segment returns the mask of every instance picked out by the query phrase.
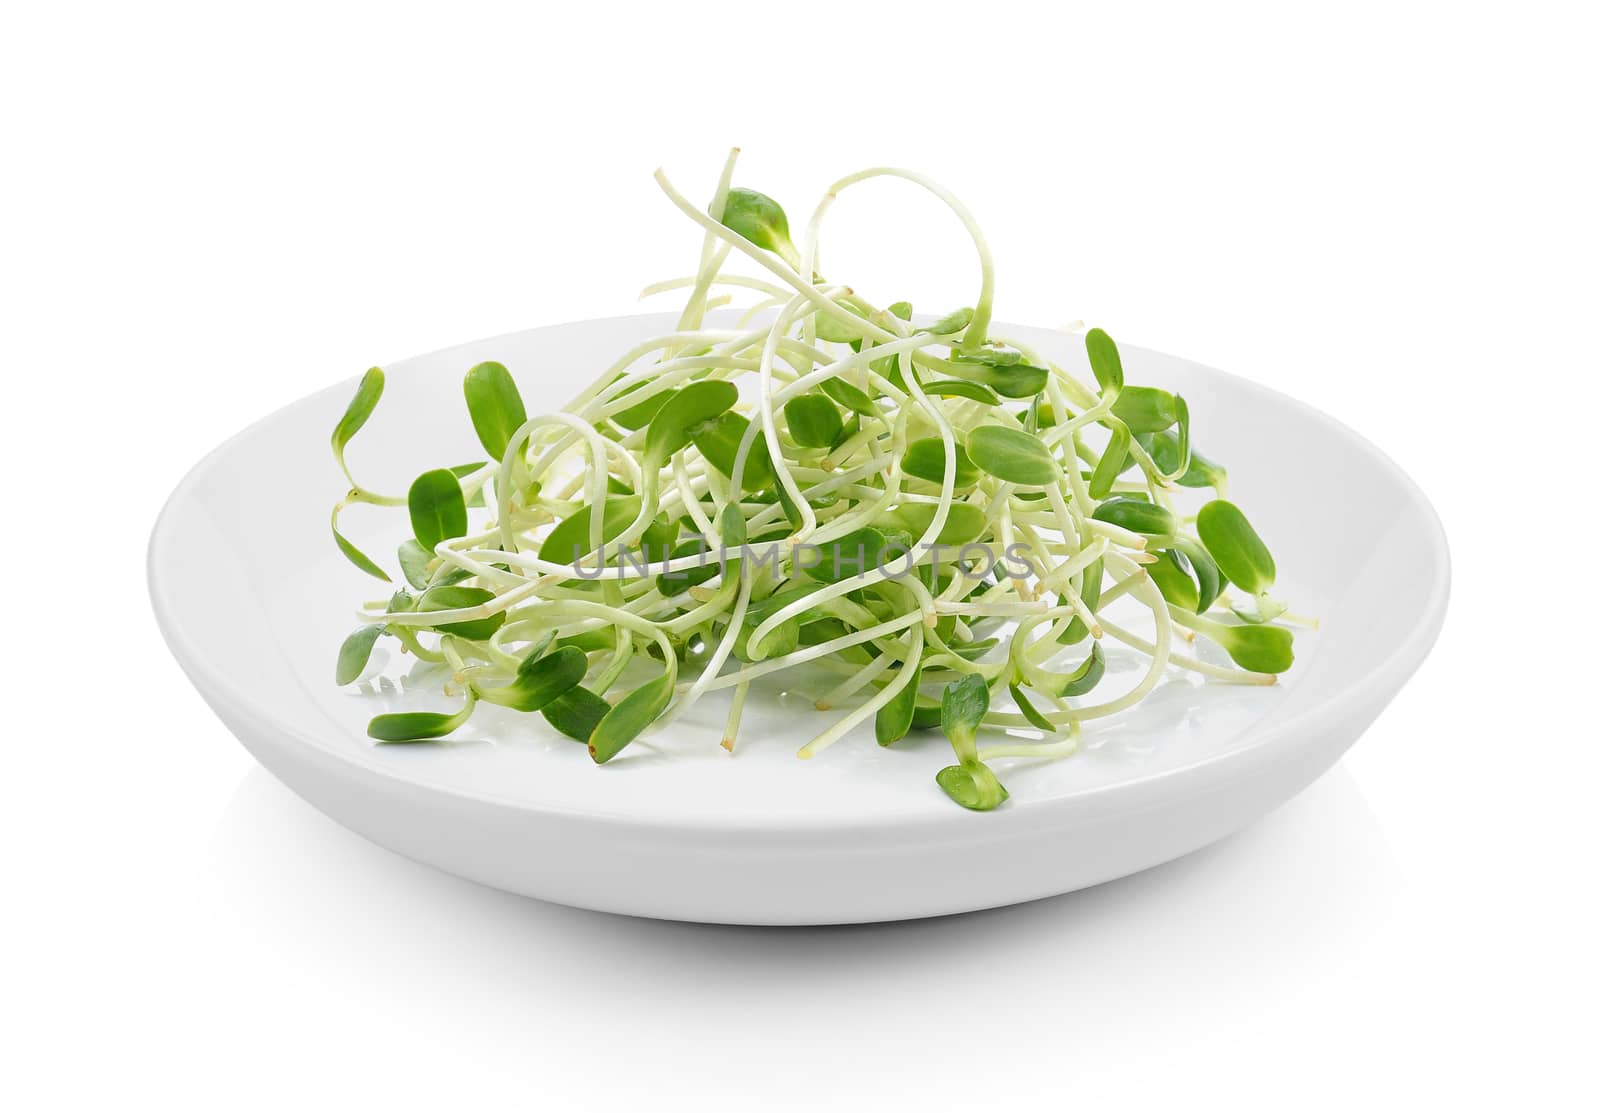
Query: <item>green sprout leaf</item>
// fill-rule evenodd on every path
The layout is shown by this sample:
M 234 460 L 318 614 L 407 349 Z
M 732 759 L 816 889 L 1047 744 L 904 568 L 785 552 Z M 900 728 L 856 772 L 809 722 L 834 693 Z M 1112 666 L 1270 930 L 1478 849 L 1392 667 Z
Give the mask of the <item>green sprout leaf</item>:
M 464 392 L 472 423 L 482 445 L 492 460 L 499 461 L 503 458 L 511 438 L 527 419 L 523 400 L 511 375 L 501 363 L 489 361 L 478 364 L 467 372 L 464 382 Z
M 646 527 L 640 539 L 639 547 L 645 559 L 652 563 L 665 561 L 677 541 L 679 526 L 678 519 L 668 519 L 665 515 L 659 516 Z
M 579 684 L 587 671 L 587 658 L 583 651 L 571 646 L 556 649 L 543 657 L 530 653 L 519 666 L 513 683 L 500 687 L 480 687 L 475 690 L 481 699 L 524 712 L 538 711 Z
M 1092 644 L 1089 656 L 1066 680 L 1057 694 L 1065 698 L 1084 695 L 1091 691 L 1103 677 L 1106 665 L 1105 655 L 1101 643 L 1097 641 Z
M 659 717 L 666 708 L 672 696 L 674 679 L 670 671 L 635 688 L 609 709 L 596 725 L 588 741 L 590 755 L 596 764 L 604 764 L 614 757 Z
M 916 662 L 899 666 L 903 669 L 909 666 L 912 670 L 911 679 L 885 704 L 876 713 L 874 728 L 876 741 L 881 746 L 887 747 L 904 737 L 910 731 L 917 698 L 921 672 L 920 657 Z
M 1022 363 L 1006 364 L 995 364 L 982 360 L 973 360 L 970 356 L 962 355 L 955 359 L 956 364 L 971 364 L 970 374 L 983 385 L 987 385 L 998 394 L 1013 399 L 1034 397 L 1040 393 L 1047 384 L 1049 372 L 1045 369 Z
M 789 226 L 785 212 L 774 199 L 753 190 L 737 187 L 729 190 L 724 206 L 721 221 L 728 228 L 757 246 L 776 253 L 793 267 L 800 267 L 800 258 L 790 239 Z
M 1186 488 L 1212 488 L 1220 494 L 1226 487 L 1227 469 L 1189 447 L 1187 467 L 1175 481 Z M 1178 436 L 1168 430 L 1151 435 L 1148 450 L 1155 464 L 1166 474 L 1171 475 L 1177 472 L 1183 457 L 1183 447 Z
M 729 411 L 690 430 L 692 443 L 713 467 L 723 475 L 731 478 L 738 448 L 749 424 L 749 420 L 737 413 Z M 747 457 L 741 485 L 746 492 L 770 488 L 774 479 L 768 447 L 764 436 L 757 436 Z
M 972 321 L 974 317 L 974 310 L 970 308 L 961 308 L 942 317 L 926 327 L 925 331 L 936 336 L 942 336 L 951 335 L 965 329 Z
M 338 508 L 334 509 L 330 522 L 332 533 L 338 548 L 357 568 L 385 582 L 392 582 L 387 573 L 346 538 L 338 528 Z
M 544 539 L 538 552 L 538 559 L 571 565 L 595 550 L 590 540 L 593 506 L 585 505 L 574 512 L 555 527 Z M 616 538 L 638 517 L 642 504 L 641 496 L 631 495 L 607 499 L 602 510 L 602 543 L 608 543 Z
M 1020 430 L 998 425 L 981 425 L 969 433 L 966 446 L 969 457 L 978 467 L 1004 481 L 1031 486 L 1041 486 L 1059 483 L 1062 470 L 1047 447 L 1039 439 Z
M 878 410 L 870 396 L 865 392 L 842 378 L 835 377 L 824 381 L 819 385 L 821 391 L 841 406 L 862 416 L 877 416 Z
M 747 524 L 744 514 L 736 503 L 728 503 L 720 514 L 717 523 L 722 542 L 728 548 L 745 545 L 748 539 Z
M 341 686 L 351 684 L 359 678 L 365 669 L 376 641 L 386 631 L 382 624 L 367 624 L 357 629 L 346 638 L 339 650 L 336 671 L 336 683 Z
M 676 392 L 651 420 L 646 433 L 644 460 L 646 466 L 659 469 L 677 452 L 690 443 L 693 428 L 713 420 L 731 408 L 738 399 L 738 389 L 732 383 L 720 380 L 703 380 L 688 384 Z
M 901 461 L 902 471 L 906 474 L 938 485 L 943 482 L 946 466 L 944 446 L 940 437 L 929 437 L 913 441 L 908 447 Z M 954 484 L 956 488 L 970 487 L 979 479 L 980 471 L 963 448 L 958 442 L 955 448 L 955 467 Z
M 333 451 L 338 462 L 352 486 L 357 486 L 344 462 L 344 450 L 348 443 L 369 419 L 382 395 L 385 381 L 384 374 L 380 368 L 372 367 L 363 375 L 355 394 L 333 431 L 331 439 Z
M 430 741 L 448 735 L 465 723 L 474 709 L 475 699 L 470 694 L 463 708 L 456 713 L 412 712 L 379 715 L 369 722 L 367 734 L 380 742 L 399 743 Z
M 1181 538 L 1174 546 L 1187 559 L 1190 572 L 1194 575 L 1198 588 L 1195 606 L 1188 608 L 1199 614 L 1204 614 L 1216 600 L 1226 584 L 1215 562 L 1203 546 Z
M 1165 474 L 1179 476 L 1186 473 L 1189 469 L 1191 453 L 1190 428 L 1190 416 L 1187 403 L 1181 394 L 1174 394 L 1174 401 L 1177 412 L 1177 439 L 1176 454 L 1178 458 L 1177 466 L 1169 471 L 1163 469 Z
M 1118 348 L 1110 336 L 1100 328 L 1092 328 L 1085 336 L 1086 349 L 1093 374 L 1102 392 L 1120 392 L 1124 384 L 1123 369 Z
M 443 585 L 429 588 L 418 598 L 415 612 L 429 612 L 462 609 L 476 607 L 495 599 L 495 594 L 487 589 L 457 585 Z M 433 627 L 439 632 L 475 641 L 485 640 L 494 634 L 505 621 L 505 613 L 500 611 L 483 618 L 440 624 Z
M 612 415 L 612 420 L 623 429 L 633 430 L 645 427 L 673 395 L 670 391 L 660 391 L 631 406 Z M 642 379 L 624 389 L 617 397 L 621 398 L 638 391 L 649 384 L 654 379 Z
M 1293 636 L 1291 631 L 1283 627 L 1264 625 L 1223 626 L 1212 624 L 1203 631 L 1213 640 L 1217 642 L 1240 667 L 1255 672 L 1274 674 L 1285 672 L 1291 667 L 1294 659 L 1292 646 Z
M 704 558 L 703 565 L 674 572 L 662 572 L 655 579 L 657 589 L 667 596 L 673 596 L 713 579 L 722 572 L 718 562 L 708 549 L 703 539 L 692 537 L 674 547 L 668 557 L 674 560 L 689 557 L 700 556 Z M 728 542 L 725 534 L 724 540 L 729 546 L 743 542 Z
M 1128 459 L 1131 436 L 1129 428 L 1122 421 L 1112 417 L 1106 421 L 1111 431 L 1107 446 L 1091 475 L 1088 488 L 1091 498 L 1104 499 L 1110 494 L 1118 477 L 1123 471 Z
M 1031 688 L 1061 698 L 1081 696 L 1093 690 L 1104 676 L 1106 661 L 1103 649 L 1099 641 L 1091 643 L 1090 653 L 1071 673 L 1063 674 L 1024 664 L 1024 669 Z
M 930 396 L 953 397 L 961 397 L 987 405 L 1000 405 L 1000 397 L 993 388 L 979 382 L 962 379 L 933 380 L 923 386 L 924 393 Z
M 1019 710 L 1032 726 L 1046 733 L 1056 733 L 1059 729 L 1053 722 L 1034 707 L 1020 687 L 1014 684 L 1009 687 L 1009 692 Z
M 1166 600 L 1173 605 L 1189 610 L 1199 612 L 1200 589 L 1187 557 L 1175 548 L 1156 553 L 1156 562 L 1144 567 Z
M 818 313 L 815 318 L 817 338 L 836 343 L 848 343 L 861 340 L 865 334 L 865 329 L 855 328 L 829 313 Z M 853 306 L 845 305 L 845 309 L 858 318 L 862 318 L 860 311 Z
M 601 628 L 558 638 L 555 643 L 557 648 L 571 646 L 588 653 L 615 649 L 617 642 L 616 628 Z
M 1124 386 L 1112 407 L 1112 413 L 1126 424 L 1133 433 L 1153 433 L 1166 430 L 1179 421 L 1180 414 L 1179 404 L 1173 394 L 1159 388 L 1136 386 Z
M 1104 560 L 1096 560 L 1085 569 L 1083 575 L 1083 586 L 1079 593 L 1080 598 L 1091 612 L 1098 608 L 1104 575 Z M 1060 639 L 1063 644 L 1076 644 L 1090 633 L 1081 618 L 1075 617 Z
M 612 707 L 607 701 L 585 687 L 575 686 L 556 697 L 542 708 L 541 713 L 547 722 L 562 734 L 579 742 L 587 743 L 598 725 Z
M 836 539 L 817 546 L 814 554 L 817 560 L 816 564 L 805 569 L 807 575 L 824 583 L 832 583 L 871 571 L 877 566 L 879 560 L 894 557 L 895 551 L 886 552 L 891 543 L 884 533 L 874 527 L 864 527 Z
M 738 632 L 733 648 L 734 656 L 741 661 L 750 662 L 782 657 L 794 651 L 800 643 L 802 620 L 798 616 L 780 624 L 764 637 L 758 646 L 760 653 L 759 659 L 751 650 L 750 638 L 762 618 L 750 616 Z
M 429 564 L 433 559 L 433 551 L 424 548 L 414 539 L 407 539 L 398 546 L 398 561 L 406 581 L 414 588 L 420 591 L 430 586 Z
M 442 541 L 466 535 L 467 515 L 464 497 L 457 477 L 447 469 L 436 469 L 424 473 L 413 482 L 408 494 L 407 504 L 414 536 L 422 547 L 432 553 Z
M 950 505 L 946 521 L 933 542 L 940 545 L 962 545 L 979 540 L 988 530 L 987 516 L 979 506 L 963 502 L 955 502 Z M 915 538 L 921 538 L 932 524 L 938 506 L 933 503 L 903 503 L 883 518 L 885 524 L 899 529 Z
M 784 407 L 784 414 L 789 433 L 797 445 L 810 448 L 830 448 L 842 430 L 843 422 L 836 407 L 826 398 L 817 394 L 803 394 L 789 400 Z
M 977 729 L 988 712 L 990 702 L 987 684 L 981 674 L 967 674 L 959 680 L 946 685 L 941 700 L 941 726 L 957 753 L 964 761 L 970 757 L 975 760 L 975 741 Z
M 985 346 L 958 353 L 954 358 L 957 363 L 976 364 L 992 367 L 1014 366 L 1022 362 L 1022 353 L 1016 349 L 991 346 Z
M 1017 399 L 1037 396 L 1046 387 L 1049 372 L 1044 369 L 1027 365 L 995 368 L 985 379 L 996 392 L 1008 398 Z
M 936 782 L 950 798 L 963 807 L 975 811 L 990 811 L 1009 799 L 1008 792 L 989 768 L 981 762 L 974 760 L 943 768 L 936 774 Z
M 1203 505 L 1196 518 L 1196 529 L 1202 542 L 1224 576 L 1245 591 L 1257 596 L 1271 589 L 1276 577 L 1275 563 L 1269 550 L 1239 508 L 1229 501 L 1217 499 Z
M 1168 538 L 1175 536 L 1178 529 L 1177 520 L 1169 510 L 1144 500 L 1128 497 L 1116 497 L 1100 504 L 1093 513 L 1093 518 L 1149 537 Z

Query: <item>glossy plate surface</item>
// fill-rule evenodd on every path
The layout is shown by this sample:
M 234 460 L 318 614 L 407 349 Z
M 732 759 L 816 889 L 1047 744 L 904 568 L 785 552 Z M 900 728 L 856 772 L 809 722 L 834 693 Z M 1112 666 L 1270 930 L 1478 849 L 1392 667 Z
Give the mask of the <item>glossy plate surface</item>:
M 387 596 L 384 585 L 352 568 L 332 546 L 326 514 L 344 488 L 327 440 L 354 389 L 354 379 L 292 405 L 246 430 L 199 463 L 174 493 L 151 537 L 150 582 L 156 613 L 173 652 L 210 705 L 259 760 L 309 801 L 357 832 L 412 858 L 508 890 L 583 907 L 676 919 L 782 924 L 891 920 L 989 907 L 1069 891 L 1170 860 L 1245 826 L 1310 783 L 1357 738 L 1424 658 L 1439 631 L 1448 595 L 1449 559 L 1443 532 L 1423 495 L 1383 454 L 1342 425 L 1280 394 L 1178 358 L 1125 349 L 1128 379 L 1181 391 L 1190 402 L 1198 448 L 1229 467 L 1231 491 L 1275 551 L 1282 593 L 1298 612 L 1320 615 L 1321 629 L 1297 636 L 1297 667 L 1274 689 L 1221 687 L 1175 672 L 1135 711 L 1088 728 L 1084 752 L 1064 762 L 997 761 L 1013 799 L 994 814 L 965 813 L 942 795 L 932 777 L 951 755 L 937 732 L 880 750 L 868 726 L 807 763 L 793 752 L 830 720 L 811 704 L 838 677 L 812 671 L 753 690 L 735 756 L 718 747 L 727 696 L 711 696 L 672 726 L 642 738 L 605 768 L 535 717 L 482 706 L 469 725 L 442 745 L 377 746 L 364 735 L 366 720 L 385 709 L 448 709 L 436 675 L 413 674 L 384 639 L 361 685 L 335 687 L 333 658 L 360 602 Z M 347 454 L 368 487 L 401 493 L 419 471 L 481 458 L 459 390 L 464 370 L 485 358 L 503 361 L 518 379 L 530 412 L 557 408 L 632 342 L 671 330 L 672 314 L 578 322 L 485 340 L 391 365 L 384 399 Z M 386 567 L 406 531 L 404 512 L 355 507 L 342 520 L 353 540 Z M 1079 338 L 1045 330 L 1000 325 L 995 332 L 1028 342 L 1088 378 Z M 1109 684 L 1132 684 L 1139 661 L 1109 642 Z

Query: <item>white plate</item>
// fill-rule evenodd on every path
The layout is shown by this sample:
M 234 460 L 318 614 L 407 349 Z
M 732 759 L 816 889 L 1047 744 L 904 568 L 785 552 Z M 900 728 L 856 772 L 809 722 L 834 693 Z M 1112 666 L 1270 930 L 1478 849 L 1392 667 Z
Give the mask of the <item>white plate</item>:
M 388 594 L 334 551 L 326 514 L 345 487 L 328 450 L 329 434 L 355 388 L 352 380 L 297 403 L 252 426 L 199 463 L 174 492 L 151 537 L 150 582 L 156 613 L 175 656 L 218 715 L 268 769 L 317 807 L 359 833 L 406 856 L 490 885 L 560 903 L 645 916 L 735 923 L 812 924 L 920 917 L 997 906 L 1083 888 L 1176 858 L 1241 828 L 1300 791 L 1347 750 L 1417 667 L 1433 643 L 1445 613 L 1450 563 L 1441 527 L 1423 495 L 1385 456 L 1345 427 L 1283 395 L 1180 359 L 1134 349 L 1123 352 L 1129 380 L 1181 390 L 1192 405 L 1198 447 L 1229 467 L 1232 494 L 1274 549 L 1282 592 L 1298 611 L 1321 615 L 1321 630 L 1297 637 L 1298 664 L 1281 685 L 1266 689 L 1205 685 L 1175 671 L 1136 711 L 1089 729 L 1085 752 L 1059 763 L 997 762 L 1012 801 L 991 814 L 956 808 L 933 783 L 950 750 L 937 732 L 880 750 L 866 729 L 806 763 L 793 752 L 828 720 L 810 707 L 821 686 L 805 676 L 751 699 L 736 755 L 720 750 L 722 700 L 709 697 L 686 719 L 637 742 L 605 768 L 535 717 L 485 707 L 447 744 L 379 747 L 363 733 L 370 715 L 395 708 L 447 707 L 435 679 L 406 692 L 401 659 L 357 689 L 334 686 L 333 659 L 359 602 Z M 618 352 L 673 327 L 673 315 L 651 315 L 565 324 L 477 342 L 389 366 L 386 396 L 348 454 L 369 487 L 401 492 L 419 471 L 481 457 L 459 392 L 462 373 L 479 360 L 499 359 L 517 376 L 531 411 L 557 408 Z M 403 512 L 357 507 L 344 518 L 356 542 L 386 565 L 406 530 Z M 1004 326 L 998 329 L 1088 374 L 1079 338 L 1044 330 Z

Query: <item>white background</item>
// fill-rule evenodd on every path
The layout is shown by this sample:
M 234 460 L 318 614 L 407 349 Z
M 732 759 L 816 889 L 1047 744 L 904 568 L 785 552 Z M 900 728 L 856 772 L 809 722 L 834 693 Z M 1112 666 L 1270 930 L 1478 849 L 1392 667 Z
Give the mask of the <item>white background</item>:
M 127 1108 L 139 1094 L 181 1109 L 834 1108 L 1579 1108 L 1595 1100 L 1597 749 L 1592 702 L 1597 236 L 1594 31 L 1547 5 L 898 5 L 379 5 L 17 5 L 1 30 L 0 324 L 5 340 L 6 727 L 0 789 L 5 879 L 2 1090 L 11 1108 Z M 200 455 L 259 415 L 373 364 L 536 323 L 628 312 L 639 286 L 690 268 L 699 239 L 650 182 L 658 163 L 699 198 L 733 143 L 745 148 L 740 178 L 802 212 L 833 177 L 876 162 L 917 166 L 964 194 L 988 232 L 1000 266 L 999 319 L 1051 325 L 1083 317 L 1126 342 L 1176 352 L 1262 381 L 1333 413 L 1385 448 L 1435 499 L 1457 562 L 1452 614 L 1433 657 L 1346 761 L 1284 810 L 1222 845 L 1132 879 L 1030 906 L 911 925 L 761 932 L 632 921 L 541 905 L 442 876 L 364 843 L 302 804 L 251 762 L 191 691 L 159 641 L 143 590 L 143 544 L 162 498 Z M 828 265 L 874 297 L 933 309 L 970 302 L 971 258 L 951 224 L 910 191 L 875 182 L 837 206 Z

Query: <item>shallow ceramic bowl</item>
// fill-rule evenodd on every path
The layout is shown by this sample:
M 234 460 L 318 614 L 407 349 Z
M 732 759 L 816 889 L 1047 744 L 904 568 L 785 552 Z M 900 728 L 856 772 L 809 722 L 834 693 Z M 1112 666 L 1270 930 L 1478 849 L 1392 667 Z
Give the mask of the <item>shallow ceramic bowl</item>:
M 1091 727 L 1082 753 L 1059 763 L 996 762 L 1012 800 L 991 814 L 962 811 L 940 793 L 933 775 L 951 756 L 938 733 L 880 750 L 867 727 L 807 763 L 794 750 L 829 720 L 811 707 L 829 680 L 808 672 L 752 692 L 735 756 L 719 748 L 725 697 L 707 697 L 692 714 L 642 739 L 604 768 L 538 718 L 485 707 L 447 744 L 380 747 L 364 736 L 367 719 L 383 710 L 445 706 L 437 676 L 408 680 L 404 660 L 379 652 L 364 682 L 344 689 L 333 684 L 334 655 L 359 603 L 388 594 L 334 551 L 326 514 L 345 487 L 328 450 L 328 436 L 354 390 L 353 380 L 312 396 L 259 422 L 205 458 L 180 484 L 155 527 L 149 557 L 154 609 L 174 654 L 216 713 L 262 763 L 305 799 L 358 833 L 411 858 L 492 886 L 574 906 L 662 918 L 756 924 L 818 924 L 923 917 L 1031 900 L 1117 878 L 1181 856 L 1244 827 L 1309 785 L 1355 741 L 1423 660 L 1442 625 L 1450 566 L 1441 525 L 1419 489 L 1379 451 L 1341 424 L 1280 394 L 1187 361 L 1136 349 L 1123 352 L 1129 380 L 1181 390 L 1190 402 L 1198 446 L 1230 468 L 1231 491 L 1275 550 L 1282 592 L 1299 612 L 1320 615 L 1321 628 L 1297 638 L 1298 664 L 1276 688 L 1207 685 L 1176 671 L 1135 711 Z M 460 376 L 482 359 L 503 361 L 519 380 L 531 412 L 561 407 L 614 354 L 673 327 L 672 315 L 575 322 L 477 342 L 392 365 L 383 402 L 348 454 L 369 487 L 401 491 L 420 470 L 481 458 L 461 399 Z M 406 531 L 403 512 L 356 507 L 344 519 L 358 543 L 385 564 Z M 1087 375 L 1080 339 L 1043 329 L 997 328 Z M 1112 653 L 1113 674 L 1138 664 Z

